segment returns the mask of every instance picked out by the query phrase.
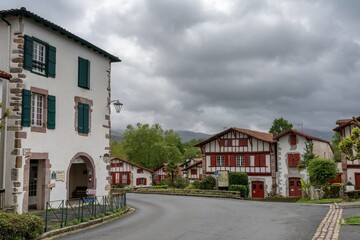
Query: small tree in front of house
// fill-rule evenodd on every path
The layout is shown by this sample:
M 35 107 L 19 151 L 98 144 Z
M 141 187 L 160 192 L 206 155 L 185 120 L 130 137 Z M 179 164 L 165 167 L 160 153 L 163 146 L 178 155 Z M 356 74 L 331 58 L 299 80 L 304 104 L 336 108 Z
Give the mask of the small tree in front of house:
M 345 158 L 348 160 L 353 161 L 357 159 L 360 159 L 360 130 L 357 126 L 356 128 L 354 128 L 349 136 L 343 139 L 339 144 L 340 151 L 345 154 Z
M 311 160 L 310 160 L 307 168 L 309 175 L 311 185 L 320 187 L 324 187 L 328 183 L 329 179 L 332 179 L 336 177 L 337 171 L 337 166 L 334 160 L 322 158 L 316 158 Z
M 313 152 L 313 143 L 311 142 L 307 142 L 309 143 L 305 143 L 304 153 L 303 158 L 300 163 L 299 166 L 300 169 L 304 169 L 307 168 L 308 165 L 311 160 L 316 158 L 315 154 Z

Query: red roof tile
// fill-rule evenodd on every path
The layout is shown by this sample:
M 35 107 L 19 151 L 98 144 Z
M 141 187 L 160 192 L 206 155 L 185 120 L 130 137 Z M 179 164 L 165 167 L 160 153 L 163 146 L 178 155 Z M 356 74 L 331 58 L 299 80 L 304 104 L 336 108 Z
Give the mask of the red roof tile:
M 345 119 L 336 121 L 337 125 L 338 124 L 340 125 L 333 129 L 333 130 L 338 132 L 345 127 L 350 125 L 352 124 L 358 127 L 360 127 L 360 117 L 356 117 L 358 118 L 353 117 L 352 119 L 348 119 L 346 122 Z
M 275 136 L 274 137 L 275 141 L 276 140 L 287 134 L 291 133 L 302 136 L 307 139 L 315 140 L 327 143 L 329 143 L 329 141 L 323 139 L 307 134 L 298 131 L 293 129 L 292 129 L 285 131 Z

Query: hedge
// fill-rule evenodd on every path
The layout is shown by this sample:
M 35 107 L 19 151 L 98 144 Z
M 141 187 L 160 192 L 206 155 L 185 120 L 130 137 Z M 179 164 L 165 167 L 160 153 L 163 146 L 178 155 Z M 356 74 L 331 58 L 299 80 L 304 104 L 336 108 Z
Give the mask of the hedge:
M 229 172 L 229 185 L 243 185 L 247 186 L 249 182 L 247 174 L 242 172 Z
M 248 185 L 237 185 L 233 184 L 235 185 L 230 185 L 229 190 L 232 191 L 238 191 L 240 192 L 240 196 L 244 198 L 248 197 L 249 193 L 249 189 Z
M 216 186 L 216 181 L 214 177 L 212 176 L 206 176 L 200 183 L 200 189 L 209 190 L 213 190 Z
M 343 184 L 335 183 L 334 184 L 324 187 L 324 198 L 339 198 L 340 196 L 340 192 L 344 187 L 344 185 Z
M 0 240 L 14 240 L 12 239 L 21 240 L 35 240 L 40 238 L 44 231 L 44 224 L 43 219 L 37 216 L 29 214 L 2 213 L 0 213 Z

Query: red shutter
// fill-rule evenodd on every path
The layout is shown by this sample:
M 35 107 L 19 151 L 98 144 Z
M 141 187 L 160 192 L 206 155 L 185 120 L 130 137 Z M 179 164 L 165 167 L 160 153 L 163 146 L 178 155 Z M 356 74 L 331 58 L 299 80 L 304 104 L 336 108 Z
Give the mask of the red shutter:
M 211 165 L 212 167 L 216 166 L 216 157 L 217 156 L 213 155 L 211 157 Z
M 260 165 L 261 167 L 265 167 L 266 165 L 266 158 L 265 154 L 261 154 L 260 157 Z
M 260 166 L 260 155 L 255 155 L 255 166 L 258 167 Z
M 112 184 L 116 184 L 115 183 L 116 178 L 114 177 L 116 177 L 114 171 L 112 174 Z
M 130 184 L 130 173 L 127 173 L 127 184 Z
M 236 159 L 235 155 L 231 155 L 230 158 L 230 166 L 236 166 Z
M 296 135 L 290 135 L 290 144 L 292 145 L 296 145 L 297 142 Z
M 248 146 L 248 139 L 246 138 L 240 138 L 239 141 L 239 146 L 246 147 Z
M 136 181 L 136 185 L 139 185 L 139 178 L 137 178 Z
M 294 154 L 294 167 L 298 167 L 300 162 L 300 154 L 296 153 L 298 154 Z
M 288 167 L 293 167 L 293 154 L 290 154 L 289 152 L 288 157 Z
M 247 154 L 245 156 L 245 166 L 250 166 L 250 156 L 251 155 Z
M 144 185 L 147 185 L 147 178 L 144 178 Z

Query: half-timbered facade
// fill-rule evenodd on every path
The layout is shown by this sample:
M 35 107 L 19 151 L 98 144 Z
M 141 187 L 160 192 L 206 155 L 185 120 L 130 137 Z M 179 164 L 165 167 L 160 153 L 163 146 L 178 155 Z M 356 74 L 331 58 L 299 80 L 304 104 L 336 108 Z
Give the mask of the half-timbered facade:
M 152 184 L 152 175 L 153 171 L 144 167 L 123 159 L 117 158 L 113 158 L 111 161 L 111 171 L 110 169 L 112 180 L 112 186 L 129 187 L 150 187 Z
M 153 182 L 155 185 L 160 183 L 162 181 L 169 177 L 166 171 L 166 164 L 164 163 L 160 165 L 153 170 Z
M 344 154 L 341 154 L 342 175 L 342 182 L 345 183 L 351 182 L 355 187 L 356 190 L 360 190 L 360 160 L 358 159 L 351 161 L 346 159 Z M 358 118 L 347 119 L 343 119 L 336 121 L 337 127 L 333 130 L 339 133 L 341 137 L 341 140 L 351 135 L 352 130 L 356 127 L 360 128 L 360 117 L 356 117 Z
M 202 180 L 203 178 L 203 174 L 202 161 L 194 161 L 194 163 L 185 168 L 182 169 L 182 176 L 188 179 L 190 183 L 191 183 L 197 180 L 198 181 Z
M 332 159 L 333 155 L 330 143 L 327 141 L 292 129 L 284 132 L 274 137 L 277 142 L 277 184 L 278 194 L 279 194 L 285 197 L 301 197 L 302 195 L 300 178 L 307 182 L 308 180 L 307 169 L 300 169 L 299 166 L 301 160 L 305 152 L 306 144 L 313 143 L 313 153 L 317 156 L 324 158 Z
M 255 197 L 262 198 L 274 191 L 273 187 L 276 182 L 276 173 L 275 166 L 276 162 L 275 153 L 275 143 L 272 134 L 240 128 L 229 128 L 196 145 L 196 146 L 200 147 L 203 155 L 203 170 L 206 175 L 212 175 L 216 171 L 244 172 L 248 174 L 250 185 L 250 193 L 251 197 Z

